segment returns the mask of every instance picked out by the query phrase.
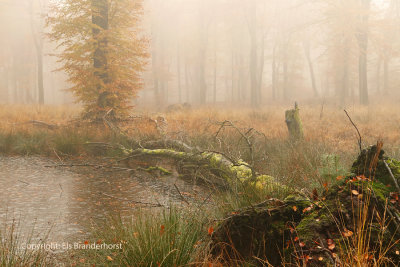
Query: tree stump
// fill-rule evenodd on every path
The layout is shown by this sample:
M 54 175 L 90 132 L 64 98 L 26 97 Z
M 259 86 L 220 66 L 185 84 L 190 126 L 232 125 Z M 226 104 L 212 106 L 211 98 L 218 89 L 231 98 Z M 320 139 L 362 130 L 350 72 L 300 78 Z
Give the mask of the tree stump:
M 295 105 L 295 109 L 287 110 L 285 113 L 285 121 L 287 125 L 289 133 L 289 137 L 291 141 L 298 141 L 303 139 L 304 137 L 301 119 L 300 118 L 299 109 L 296 101 Z

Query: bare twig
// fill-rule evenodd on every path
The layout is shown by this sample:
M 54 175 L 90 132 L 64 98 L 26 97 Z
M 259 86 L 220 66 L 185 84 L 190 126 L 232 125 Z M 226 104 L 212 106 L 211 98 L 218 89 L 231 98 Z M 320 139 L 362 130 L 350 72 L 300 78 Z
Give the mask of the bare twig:
M 385 160 L 383 160 L 384 163 L 386 168 L 387 168 L 388 171 L 396 187 L 396 188 L 400 194 L 400 188 L 397 181 L 392 172 L 391 168 L 390 168 Z
M 84 163 L 82 164 L 61 164 L 47 165 L 43 166 L 47 168 L 60 167 L 103 167 L 100 165 Z
M 184 198 L 179 189 L 176 185 L 175 183 L 174 186 L 176 189 L 180 197 L 186 204 L 190 205 L 190 203 Z
M 58 154 L 54 148 L 53 147 L 53 151 L 54 153 L 57 157 L 62 164 L 63 162 L 63 161 Z
M 159 203 L 155 204 L 156 203 L 151 203 L 138 201 L 130 200 L 129 199 L 116 197 L 102 192 L 99 193 L 101 194 L 108 197 L 120 200 L 125 201 L 136 204 L 148 205 L 152 207 L 168 207 Z
M 248 167 L 249 167 L 252 173 L 252 178 L 255 179 L 256 177 L 256 173 L 253 167 L 254 165 L 254 156 L 253 145 L 250 139 L 251 137 L 252 136 L 248 136 L 253 130 L 253 128 L 251 128 L 245 133 L 244 133 L 230 121 L 227 120 L 218 124 L 220 124 L 220 127 L 215 135 L 215 138 L 217 138 L 221 130 L 225 127 L 231 127 L 236 130 L 237 133 L 245 140 L 247 145 L 249 149 L 249 153 L 251 158 L 251 161 Z
M 206 203 L 210 198 L 212 194 L 212 192 L 209 193 L 209 194 L 204 200 L 198 207 L 198 209 L 201 209 Z
M 344 110 L 344 111 L 352 124 L 356 130 L 358 134 L 359 138 L 358 141 L 360 152 L 361 154 L 362 150 L 362 138 L 360 132 L 358 128 L 351 118 L 346 110 Z

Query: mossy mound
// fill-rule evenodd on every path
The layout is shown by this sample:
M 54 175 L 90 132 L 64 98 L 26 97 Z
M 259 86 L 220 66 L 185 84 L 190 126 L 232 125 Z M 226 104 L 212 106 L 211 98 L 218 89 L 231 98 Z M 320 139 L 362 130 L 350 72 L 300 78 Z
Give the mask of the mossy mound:
M 391 185 L 389 186 L 396 187 L 395 183 L 386 165 L 390 168 L 393 175 L 396 180 L 397 184 L 400 182 L 400 161 L 390 158 L 384 155 L 386 153 L 379 146 L 375 145 L 368 148 L 369 149 L 364 149 L 353 164 L 351 169 L 352 173 L 358 175 L 362 175 L 373 178 L 386 185 Z
M 292 195 L 282 201 L 272 200 L 237 212 L 222 221 L 212 236 L 211 246 L 213 255 L 222 259 L 227 262 L 238 261 L 252 262 L 256 265 L 263 265 L 267 262 L 273 266 L 305 264 L 311 266 L 347 265 L 351 266 L 355 265 L 364 266 L 374 263 L 396 266 L 400 266 L 400 247 L 398 243 L 400 239 L 400 206 L 398 192 L 392 192 L 397 189 L 390 183 L 391 177 L 383 161 L 387 162 L 394 175 L 398 175 L 400 166 L 399 162 L 383 156 L 384 151 L 371 147 L 359 156 L 353 166 L 353 170 L 359 170 L 354 174 L 344 177 L 339 177 L 337 183 L 332 186 L 317 200 L 312 200 L 296 195 Z M 363 168 L 369 172 L 361 172 L 359 166 L 370 166 L 371 157 L 375 153 L 377 159 L 371 168 Z
M 290 238 L 295 225 L 301 221 L 304 215 L 302 211 L 312 205 L 311 201 L 303 197 L 296 195 L 291 195 L 282 201 L 273 198 L 256 206 L 247 208 L 237 213 L 233 213 L 221 223 L 217 230 L 212 234 L 212 254 L 223 259 L 231 264 L 234 262 L 238 262 L 250 259 L 267 259 L 270 264 L 277 266 L 282 260 L 281 254 L 282 249 Z

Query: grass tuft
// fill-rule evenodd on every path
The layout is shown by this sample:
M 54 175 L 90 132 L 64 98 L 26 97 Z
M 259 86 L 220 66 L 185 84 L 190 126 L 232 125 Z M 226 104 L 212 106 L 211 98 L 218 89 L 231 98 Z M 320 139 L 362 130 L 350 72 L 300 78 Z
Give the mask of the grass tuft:
M 121 266 L 156 266 L 184 266 L 190 264 L 195 259 L 197 248 L 201 243 L 201 239 L 207 234 L 205 215 L 201 215 L 197 212 L 172 207 L 169 209 L 156 213 L 146 210 L 139 210 L 130 222 L 126 223 L 120 218 L 115 219 L 105 225 L 98 228 L 94 235 L 94 239 L 107 243 L 122 243 L 122 249 L 116 253 L 107 250 L 89 251 L 78 257 L 86 259 L 90 262 L 100 266 L 114 265 Z

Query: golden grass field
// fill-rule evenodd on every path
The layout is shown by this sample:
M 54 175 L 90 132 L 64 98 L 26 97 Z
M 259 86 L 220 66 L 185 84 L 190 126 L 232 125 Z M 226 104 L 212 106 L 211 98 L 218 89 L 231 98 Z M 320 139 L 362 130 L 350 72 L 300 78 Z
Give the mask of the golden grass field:
M 138 110 L 133 112 L 134 118 L 128 123 L 127 127 L 142 136 L 149 134 L 156 134 L 155 124 L 151 119 L 155 120 L 160 115 L 165 117 L 168 123 L 168 132 L 172 134 L 183 133 L 188 136 L 212 135 L 219 129 L 217 123 L 226 120 L 233 122 L 239 128 L 253 128 L 262 133 L 268 138 L 282 140 L 287 138 L 288 134 L 284 119 L 284 113 L 288 106 L 274 106 L 255 110 L 226 108 L 222 109 L 210 108 L 204 108 L 168 113 L 164 113 Z M 356 151 L 358 148 L 356 131 L 341 108 L 325 106 L 321 114 L 321 106 L 302 106 L 300 112 L 306 140 L 312 142 L 323 143 L 339 153 L 343 152 Z M 354 122 L 358 127 L 361 133 L 364 145 L 374 144 L 378 140 L 383 140 L 385 149 L 394 156 L 400 155 L 400 107 L 393 105 L 382 105 L 378 107 L 354 107 L 347 110 Z M 76 106 L 11 106 L 0 106 L 0 131 L 34 131 L 37 127 L 26 122 L 33 120 L 41 121 L 51 124 L 64 125 L 71 121 L 79 118 L 80 108 Z

